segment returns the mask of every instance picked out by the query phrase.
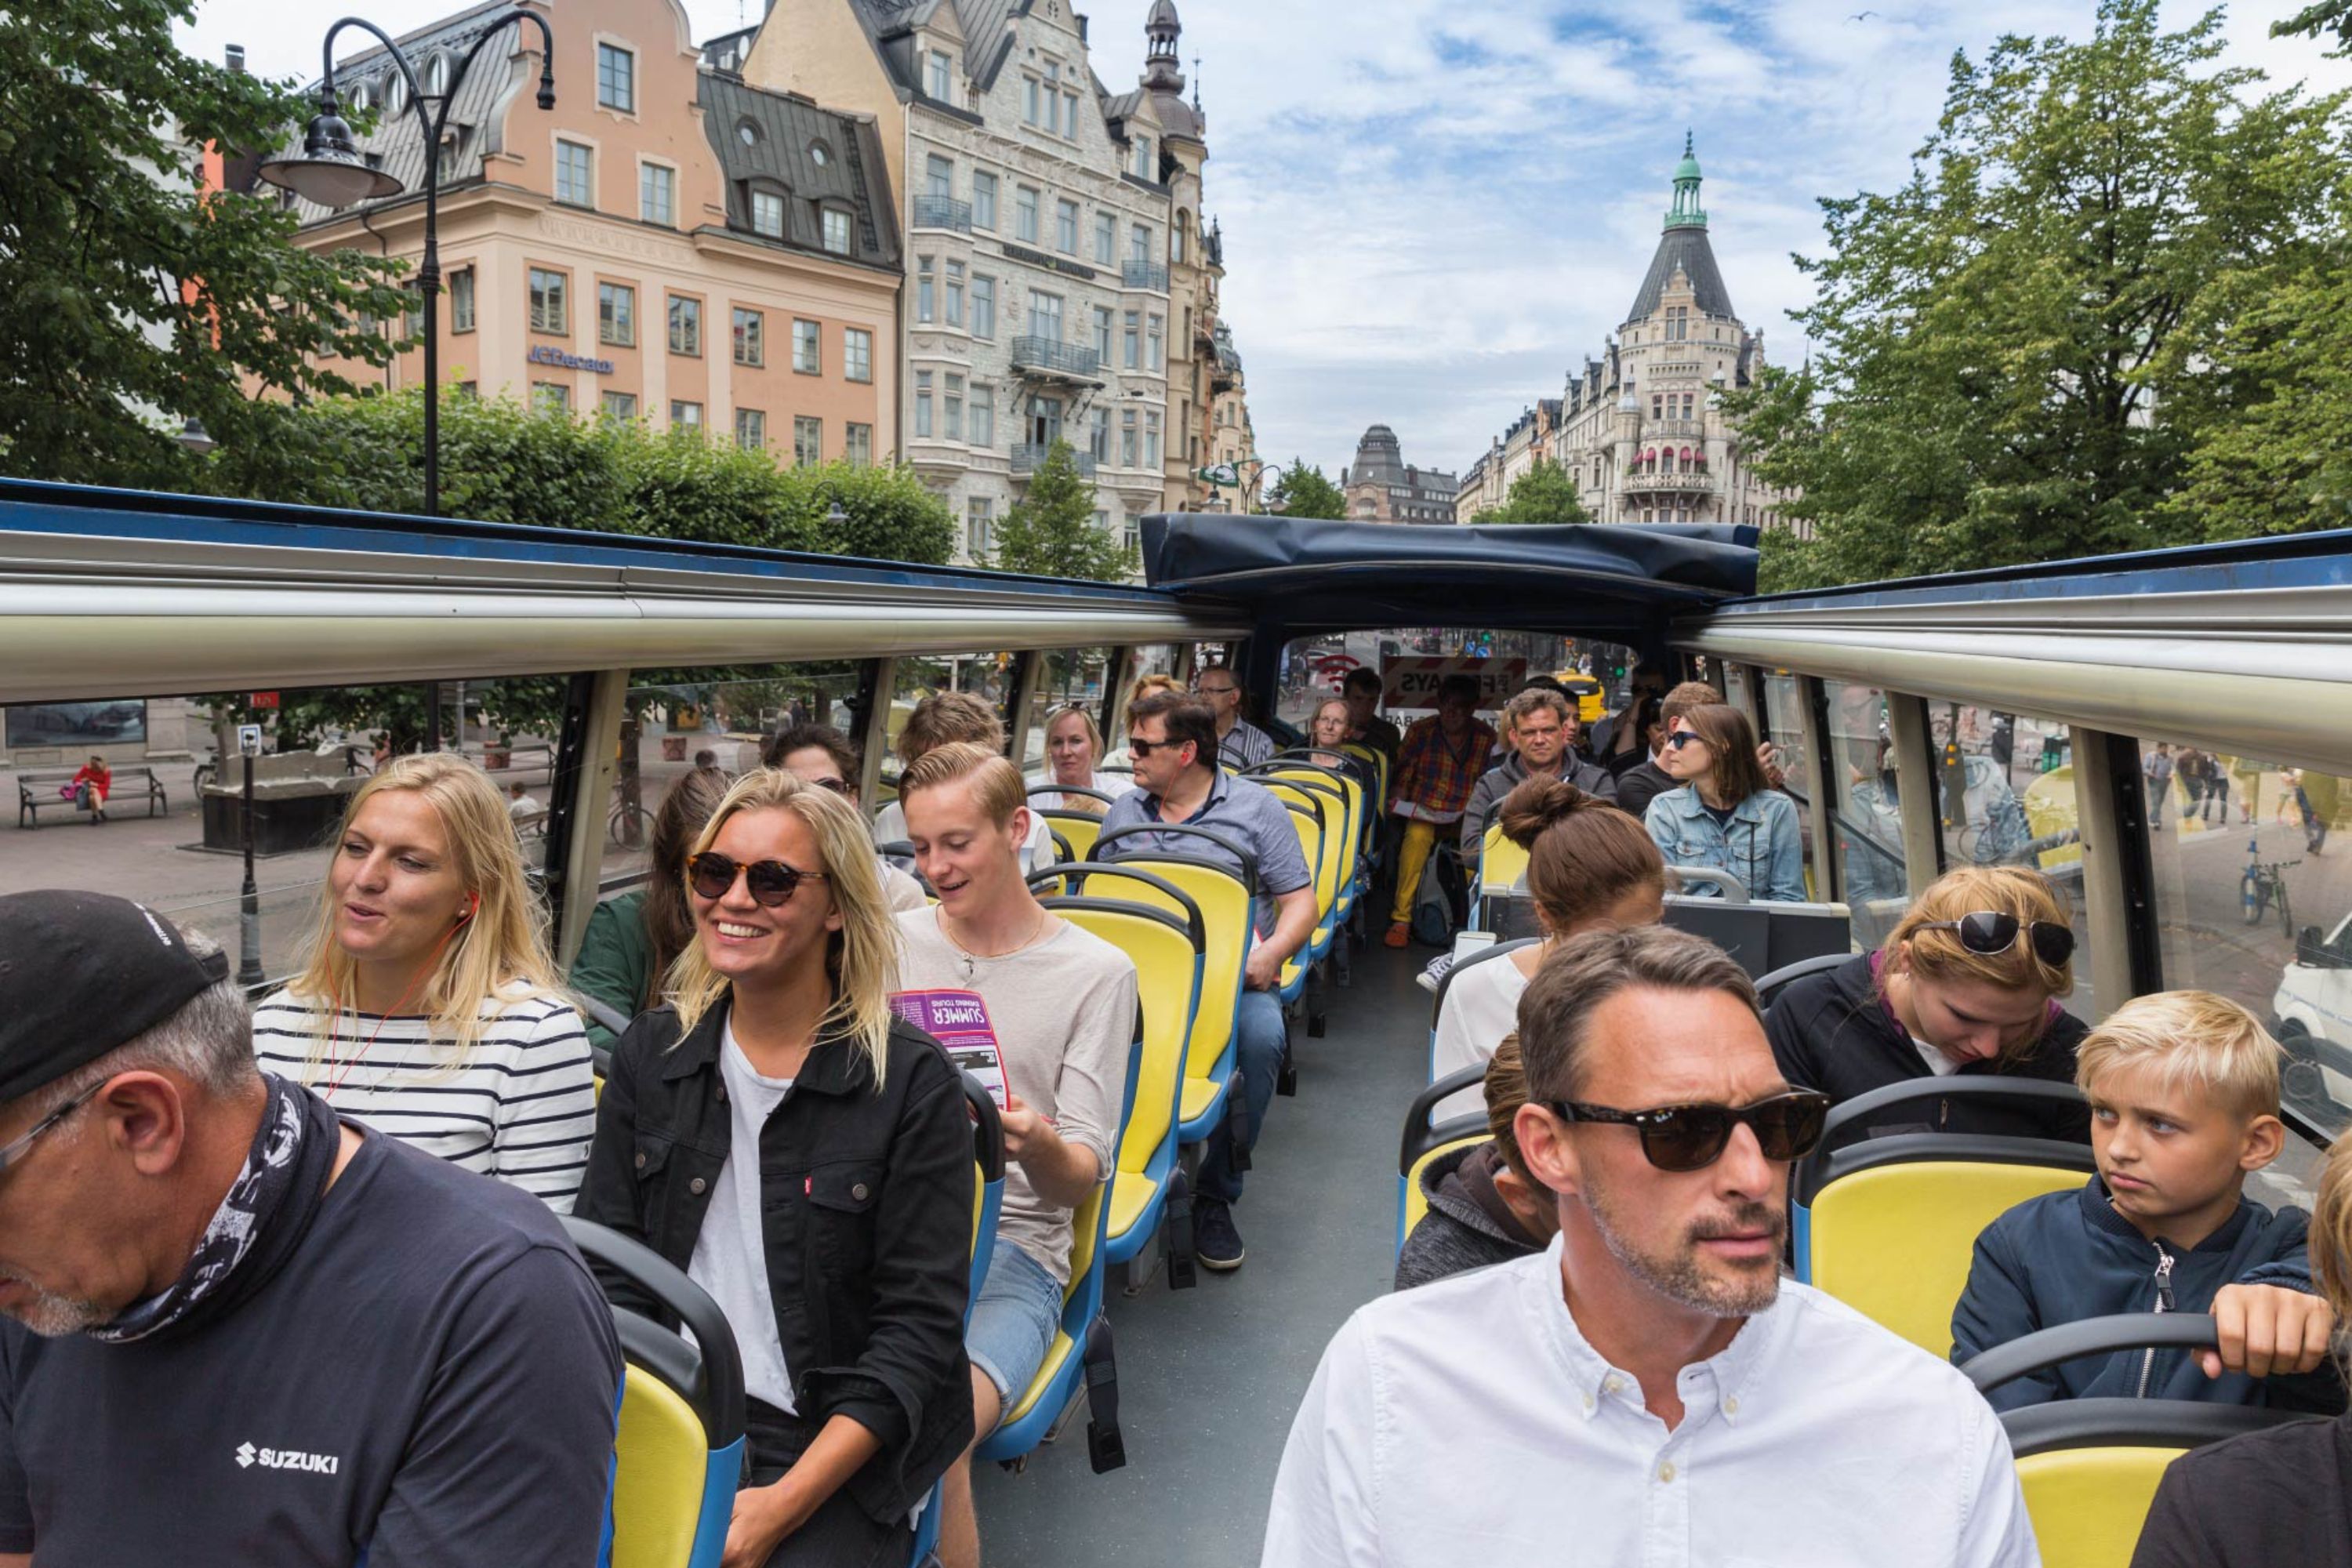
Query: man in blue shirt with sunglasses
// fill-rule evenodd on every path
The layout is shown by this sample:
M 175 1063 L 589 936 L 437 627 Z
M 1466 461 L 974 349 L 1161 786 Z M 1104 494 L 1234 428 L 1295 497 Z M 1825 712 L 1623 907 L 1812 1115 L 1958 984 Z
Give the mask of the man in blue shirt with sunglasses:
M 1931 1563 L 1951 1568 L 2031 1568 L 2040 1560 L 2000 1419 L 1960 1374 L 1819 1291 L 1779 1278 L 1790 1166 L 1820 1141 L 1827 1098 L 1782 1079 L 1762 1034 L 1749 977 L 1712 943 L 1664 927 L 1641 927 L 1575 937 L 1548 958 L 1520 1004 L 1520 1037 L 1528 1092 L 1513 1128 L 1531 1173 L 1555 1194 L 1562 1230 L 1547 1252 L 1386 1297 L 1358 1311 L 1329 1344 L 1296 1419 L 1278 1474 L 1262 1561 L 1265 1568 L 1453 1568 L 1471 1542 L 1479 1560 L 1559 1564 Z

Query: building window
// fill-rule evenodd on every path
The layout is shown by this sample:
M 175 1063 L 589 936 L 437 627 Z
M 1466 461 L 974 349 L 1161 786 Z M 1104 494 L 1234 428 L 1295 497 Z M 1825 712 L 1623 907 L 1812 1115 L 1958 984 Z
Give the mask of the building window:
M 795 319 L 793 327 L 793 367 L 796 374 L 822 374 L 821 324 L 813 321 Z
M 914 410 L 915 436 L 920 438 L 930 438 L 933 433 L 934 415 L 933 372 L 917 371 Z
M 950 159 L 934 153 L 927 157 L 926 171 L 926 196 L 940 200 L 951 199 L 953 192 L 953 162 Z
M 675 226 L 676 197 L 676 171 L 668 166 L 648 163 L 640 163 L 640 216 L 642 221 L 667 227 Z
M 965 325 L 966 266 L 961 261 L 949 260 L 945 267 L 945 324 L 950 328 L 961 329 Z
M 1094 348 L 1101 363 L 1107 364 L 1111 362 L 1113 351 L 1113 312 L 1109 308 L 1097 306 L 1093 309 Z
M 1063 334 L 1063 298 L 1032 289 L 1029 296 L 1029 335 L 1044 338 L 1050 342 L 1060 343 Z
M 668 299 L 668 345 L 670 353 L 698 357 L 702 352 L 702 303 L 699 300 L 674 295 Z
M 1139 527 L 1136 519 L 1129 517 L 1123 520 L 1122 541 L 1124 549 L 1131 556 L 1139 553 Z
M 852 328 L 844 331 L 844 372 L 846 381 L 869 384 L 872 380 L 872 335 L 870 331 Z
M 971 446 L 982 448 L 992 447 L 993 443 L 993 388 L 987 384 L 976 383 L 971 386 L 969 438 Z
M 561 334 L 568 331 L 568 279 L 563 273 L 534 268 L 529 270 L 529 296 L 530 325 L 533 331 Z
M 971 331 L 974 337 L 986 341 L 993 341 L 996 331 L 996 279 L 986 275 L 974 275 L 971 285 Z
M 599 106 L 625 113 L 635 113 L 634 54 L 627 49 L 607 43 L 597 45 L 597 101 Z
M 1171 263 L 1183 264 L 1187 259 L 1190 221 L 1189 214 L 1179 213 L 1171 232 Z
M 983 497 L 971 497 L 967 504 L 967 554 L 975 560 L 984 557 L 992 547 L 992 499 Z
M 1665 340 L 1669 342 L 1687 341 L 1688 308 L 1679 306 L 1668 308 L 1666 314 Z
M 1164 365 L 1164 317 L 1156 313 L 1149 316 L 1146 334 L 1147 349 L 1146 369 L 1155 372 L 1162 370 Z
M 740 364 L 758 366 L 764 364 L 763 320 L 761 312 L 735 307 L 732 311 L 733 362 Z
M 1031 125 L 1042 125 L 1041 109 L 1042 83 L 1034 77 L 1025 77 L 1024 83 L 1024 121 Z
M 1136 409 L 1122 410 L 1120 426 L 1119 466 L 1129 468 L 1139 467 L 1139 431 Z
M 557 156 L 555 199 L 560 204 L 593 208 L 594 201 L 592 150 L 584 144 L 559 140 L 556 145 Z
M 973 225 L 977 228 L 992 232 L 997 225 L 998 176 L 992 173 L 976 172 L 972 178 Z
M 635 346 L 635 289 L 630 286 L 600 282 L 598 293 L 598 337 L 601 343 L 617 346 Z
M 919 323 L 927 324 L 933 322 L 936 316 L 936 264 L 934 258 L 923 256 L 918 262 L 917 305 L 916 318 Z
M 1696 394 L 1684 394 L 1682 400 L 1682 417 L 1686 420 L 1692 419 L 1694 416 L 1694 402 Z
M 703 425 L 703 405 L 698 402 L 673 400 L 669 406 L 670 422 L 673 428 L 700 430 Z
M 469 332 L 476 329 L 476 272 L 471 267 L 452 271 L 449 279 L 450 305 L 450 329 L 453 333 Z
M 1138 369 L 1140 363 L 1139 335 L 1140 312 L 1134 310 L 1124 311 L 1122 337 L 1123 352 L 1122 365 L 1128 369 Z
M 847 212 L 827 207 L 822 214 L 822 242 L 824 250 L 835 254 L 845 255 L 851 252 L 850 217 Z
M 845 426 L 845 460 L 854 467 L 862 468 L 870 467 L 872 463 L 873 431 L 871 424 L 847 423 Z
M 815 466 L 822 462 L 823 421 L 819 418 L 809 416 L 795 416 L 793 423 L 793 461 L 796 466 Z
M 1077 123 L 1079 100 L 1076 93 L 1066 90 L 1063 96 L 1064 107 L 1064 134 L 1073 140 L 1076 139 L 1078 132 Z
M 943 405 L 943 433 L 946 439 L 959 441 L 963 439 L 964 376 L 950 372 L 945 377 Z
M 532 408 L 541 413 L 568 413 L 571 406 L 572 390 L 567 384 L 545 382 L 533 382 L 531 391 Z
M 1056 201 L 1056 247 L 1065 254 L 1074 256 L 1077 253 L 1079 239 L 1079 206 L 1075 201 L 1061 199 Z
M 1140 264 L 1149 264 L 1151 258 L 1151 232 L 1148 225 L 1137 224 L 1130 228 L 1129 260 Z
M 734 416 L 735 440 L 740 448 L 760 449 L 765 447 L 765 417 L 763 410 L 739 408 Z
M 1134 174 L 1139 178 L 1157 181 L 1158 170 L 1153 155 L 1153 143 L 1149 136 L 1139 135 L 1136 140 Z
M 1143 462 L 1145 467 L 1156 469 L 1161 466 L 1162 415 L 1159 410 L 1147 410 L 1145 414 Z
M 1094 259 L 1097 264 L 1108 267 L 1115 262 L 1116 233 L 1116 217 L 1109 212 L 1098 212 L 1096 216 L 1094 229 Z
M 929 51 L 927 64 L 927 90 L 932 99 L 941 101 L 949 100 L 951 90 L 950 76 L 951 67 L 950 57 L 943 51 Z
M 1098 464 L 1108 464 L 1111 455 L 1111 417 L 1109 409 L 1098 407 L 1093 410 L 1089 444 L 1089 450 Z
M 1110 516 L 1107 510 L 1097 510 L 1094 514 L 1094 521 L 1097 528 L 1107 534 L 1111 531 Z
M 1035 187 L 1016 186 L 1016 210 L 1015 226 L 1016 240 L 1034 245 L 1038 240 L 1040 194 Z
M 634 420 L 638 415 L 638 397 L 633 394 L 608 391 L 602 394 L 600 399 L 600 411 L 603 417 L 613 420 Z
M 750 205 L 751 226 L 755 233 L 772 238 L 783 238 L 785 230 L 785 199 L 780 193 L 755 189 L 751 194 Z

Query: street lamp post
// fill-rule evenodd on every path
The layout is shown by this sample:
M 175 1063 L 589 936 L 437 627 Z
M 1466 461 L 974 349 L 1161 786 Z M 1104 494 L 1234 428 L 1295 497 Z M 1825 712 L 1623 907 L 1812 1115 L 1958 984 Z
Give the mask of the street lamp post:
M 429 100 L 411 62 L 387 33 L 367 20 L 350 16 L 335 23 L 326 34 L 318 112 L 306 128 L 302 152 L 271 160 L 261 166 L 261 177 L 323 206 L 337 208 L 399 195 L 405 188 L 395 177 L 367 163 L 339 110 L 333 56 L 335 37 L 345 27 L 357 27 L 379 39 L 404 79 L 423 139 L 425 213 L 424 250 L 415 279 L 422 301 L 425 405 L 424 444 L 425 514 L 438 516 L 437 418 L 438 363 L 437 320 L 441 279 L 437 255 L 437 191 L 440 181 L 439 152 L 451 105 L 478 52 L 511 21 L 528 21 L 540 30 L 543 62 L 536 102 L 542 110 L 555 107 L 551 32 L 545 18 L 519 5 L 478 36 L 450 70 L 442 93 Z
M 264 983 L 265 973 L 260 953 L 260 911 L 255 865 L 254 771 L 255 745 L 241 739 L 240 750 L 243 772 L 240 824 L 243 874 L 240 893 L 240 963 L 237 979 L 240 984 L 252 988 Z

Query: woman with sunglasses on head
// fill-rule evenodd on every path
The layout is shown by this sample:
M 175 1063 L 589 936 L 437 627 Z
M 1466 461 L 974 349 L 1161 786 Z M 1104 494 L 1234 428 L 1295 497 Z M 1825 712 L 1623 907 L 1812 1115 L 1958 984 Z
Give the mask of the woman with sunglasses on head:
M 1647 805 L 1643 824 L 1670 865 L 1720 869 L 1738 879 L 1751 899 L 1759 901 L 1804 901 L 1802 830 L 1792 799 L 1770 786 L 1760 762 L 1754 731 L 1746 716 L 1726 704 L 1706 704 L 1675 715 L 1658 763 L 1678 786 L 1657 795 Z M 1718 889 L 1696 883 L 1684 890 L 1698 896 L 1719 896 Z
M 1446 985 L 1436 1026 L 1433 1052 L 1432 1080 L 1489 1058 L 1503 1037 L 1516 1027 L 1520 999 L 1545 960 L 1572 937 L 1598 929 L 1654 924 L 1663 919 L 1667 871 L 1658 848 L 1632 816 L 1561 778 L 1534 777 L 1520 783 L 1504 800 L 1496 816 L 1505 837 L 1529 853 L 1526 882 L 1543 940 L 1475 963 Z M 1466 1089 L 1442 1101 L 1435 1113 L 1441 1120 L 1476 1111 L 1477 1090 Z
M 911 1548 L 910 1513 L 971 1437 L 972 1412 L 963 1338 L 971 1225 L 973 1145 L 961 1080 L 935 1042 L 892 1014 L 900 946 L 863 822 L 843 796 L 765 768 L 738 780 L 701 834 L 684 874 L 697 935 L 667 973 L 664 1005 L 643 1015 L 616 1046 L 578 1212 L 653 1247 L 712 1295 L 737 1332 L 749 1396 L 749 1482 L 736 1496 L 724 1561 L 730 1566 L 902 1565 Z M 607 1281 L 616 1303 L 661 1316 L 622 1283 Z
M 592 1055 L 582 1018 L 562 994 L 543 940 L 541 904 L 528 883 L 504 795 L 476 764 L 450 752 L 402 756 L 384 764 L 352 795 L 325 879 L 300 973 L 254 1010 L 255 1051 L 264 1069 L 311 1088 L 341 1114 L 476 1173 L 507 1180 L 567 1213 L 582 1178 L 594 1110 Z
M 1069 703 L 1055 709 L 1048 718 L 1045 733 L 1046 767 L 1024 779 L 1033 791 L 1055 785 L 1079 793 L 1054 795 L 1032 800 L 1037 805 L 1102 816 L 1112 800 L 1136 787 L 1131 774 L 1108 774 L 1097 772 L 1105 752 L 1102 733 L 1091 713 L 1081 704 Z
M 693 936 L 692 914 L 684 889 L 684 862 L 701 829 L 726 794 L 730 782 L 724 772 L 713 767 L 693 769 L 674 781 L 656 816 L 648 839 L 649 863 L 646 884 L 599 902 L 593 910 L 567 980 L 574 993 L 603 1005 L 626 1020 L 656 1003 L 662 976 Z M 593 1046 L 608 1048 L 619 1033 L 591 1017 L 586 1026 Z
M 2012 1076 L 2072 1084 L 2085 1025 L 2063 1010 L 2057 999 L 2071 993 L 2074 938 L 2066 900 L 2041 874 L 2016 868 L 1969 868 L 1948 871 L 1918 897 L 1880 949 L 1786 985 L 1766 1014 L 1766 1031 L 1785 1076 L 1842 1101 L 1890 1084 L 1925 1079 Z M 1891 1106 L 1856 1125 L 1881 1131 L 1953 1131 L 2089 1142 L 2088 1109 L 2055 1100 L 1995 1101 L 1941 1096 Z
M 800 723 L 772 736 L 762 747 L 762 765 L 792 773 L 802 781 L 842 797 L 863 816 L 860 791 L 861 758 L 857 748 L 839 731 L 828 725 Z M 877 863 L 886 900 L 895 913 L 922 908 L 929 902 L 922 884 L 912 874 L 877 853 Z

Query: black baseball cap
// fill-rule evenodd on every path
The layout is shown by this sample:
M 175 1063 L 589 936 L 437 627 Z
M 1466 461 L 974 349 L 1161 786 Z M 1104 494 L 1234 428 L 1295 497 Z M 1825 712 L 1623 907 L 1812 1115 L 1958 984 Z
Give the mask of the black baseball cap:
M 59 1079 L 166 1020 L 198 994 L 226 978 L 230 968 L 225 951 L 199 957 L 172 922 L 128 899 L 79 891 L 44 890 L 0 896 L 0 1104 L 7 1103 Z

